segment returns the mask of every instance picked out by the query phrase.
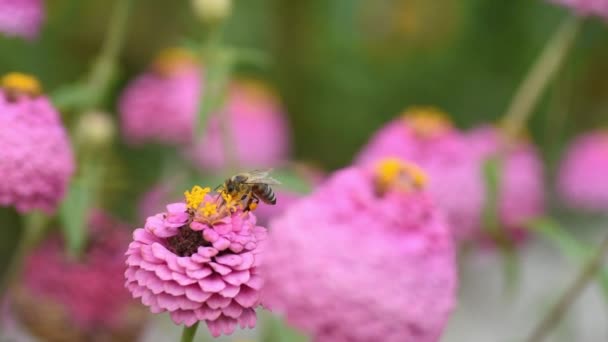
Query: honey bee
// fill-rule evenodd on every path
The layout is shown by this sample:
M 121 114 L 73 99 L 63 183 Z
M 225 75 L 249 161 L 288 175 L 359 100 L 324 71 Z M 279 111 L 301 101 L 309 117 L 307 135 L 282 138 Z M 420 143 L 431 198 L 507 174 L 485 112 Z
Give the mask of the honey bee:
M 249 211 L 256 208 L 260 200 L 267 204 L 274 205 L 276 204 L 276 196 L 271 187 L 271 185 L 277 185 L 281 182 L 269 176 L 272 170 L 254 170 L 254 171 L 239 173 L 225 180 L 223 184 L 218 187 L 220 189 L 233 197 L 238 198 L 246 203 L 245 207 L 245 211 Z

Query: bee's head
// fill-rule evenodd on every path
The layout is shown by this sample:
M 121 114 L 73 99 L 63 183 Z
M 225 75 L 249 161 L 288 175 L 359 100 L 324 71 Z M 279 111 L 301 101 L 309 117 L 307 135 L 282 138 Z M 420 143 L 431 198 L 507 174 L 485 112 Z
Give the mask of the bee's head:
M 234 182 L 232 178 L 228 179 L 227 179 L 225 184 L 226 192 L 231 193 L 235 192 L 237 187 L 235 182 Z

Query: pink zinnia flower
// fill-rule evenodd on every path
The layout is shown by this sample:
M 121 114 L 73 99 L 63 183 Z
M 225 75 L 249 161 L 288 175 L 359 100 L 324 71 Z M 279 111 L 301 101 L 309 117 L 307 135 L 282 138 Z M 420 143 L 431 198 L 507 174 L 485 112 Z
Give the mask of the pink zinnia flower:
M 446 115 L 434 108 L 415 107 L 406 111 L 401 118 L 394 120 L 374 135 L 368 144 L 359 155 L 358 161 L 361 165 L 387 157 L 395 157 L 405 160 L 412 160 L 422 167 L 430 176 L 428 188 L 438 205 L 445 213 L 455 236 L 459 240 L 470 240 L 480 236 L 483 230 L 482 216 L 486 201 L 486 193 L 483 167 L 488 158 L 496 156 L 505 146 L 505 142 L 497 131 L 484 127 L 470 133 L 464 133 L 453 128 Z M 542 166 L 539 156 L 530 144 L 520 143 L 507 149 L 499 198 L 500 221 L 518 236 L 522 232 L 518 229 L 526 220 L 542 214 L 544 204 Z
M 523 226 L 530 220 L 539 217 L 544 213 L 545 207 L 544 170 L 542 160 L 536 148 L 526 140 L 507 139 L 499 129 L 489 126 L 480 126 L 469 133 L 470 146 L 480 160 L 480 171 L 484 162 L 491 158 L 500 158 L 502 166 L 501 171 L 501 181 L 499 189 L 498 210 L 500 223 L 509 230 L 516 238 L 521 236 L 524 232 Z M 480 181 L 484 180 L 480 173 Z
M 26 212 L 36 209 L 40 209 L 50 213 L 55 209 L 64 194 L 75 167 L 73 155 L 66 131 L 63 126 L 58 112 L 41 92 L 38 82 L 32 77 L 22 74 L 12 73 L 2 78 L 2 89 L 0 89 L 0 178 L 0 206 L 14 206 L 19 212 Z
M 573 10 L 577 13 L 584 16 L 591 15 L 599 16 L 605 18 L 603 19 L 608 19 L 608 0 L 549 0 L 555 3 L 568 7 Z
M 264 224 L 270 222 L 270 220 L 283 214 L 286 210 L 300 199 L 306 196 L 304 193 L 286 189 L 284 186 L 275 188 L 276 196 L 278 199 L 276 205 L 263 205 L 258 207 L 255 212 L 258 221 Z M 312 189 L 321 184 L 325 180 L 326 176 L 324 172 L 314 166 L 304 163 L 293 163 L 290 168 L 301 180 L 308 183 Z
M 284 112 L 279 102 L 272 92 L 260 83 L 249 81 L 239 81 L 232 84 L 229 90 L 227 100 L 222 112 L 209 118 L 207 130 L 193 153 L 194 160 L 201 168 L 215 170 L 219 170 L 225 167 L 228 161 L 229 148 L 233 149 L 234 157 L 239 166 L 246 169 L 271 167 L 276 166 L 287 160 L 289 149 L 289 141 L 288 126 Z M 225 139 L 222 135 L 222 115 L 227 115 L 227 125 L 226 130 L 232 143 L 227 149 L 224 145 Z
M 128 142 L 135 144 L 141 144 L 147 142 L 154 142 L 168 144 L 187 144 L 192 142 L 195 122 L 201 88 L 200 71 L 194 57 L 184 50 L 178 49 L 170 49 L 162 52 L 149 70 L 132 81 L 126 89 L 119 102 L 119 111 L 121 116 L 123 133 Z
M 20 287 L 16 288 L 15 305 L 18 315 L 31 331 L 45 340 L 56 341 L 108 340 L 131 341 L 136 339 L 144 323 L 145 313 L 130 296 L 123 286 L 124 259 L 123 254 L 129 240 L 129 232 L 124 224 L 117 222 L 104 214 L 97 212 L 91 216 L 89 225 L 90 235 L 89 244 L 81 260 L 72 259 L 66 255 L 64 243 L 58 238 L 54 237 L 45 241 L 27 257 L 23 273 L 23 280 Z
M 602 131 L 593 131 L 582 135 L 576 138 L 569 146 L 564 156 L 559 169 L 557 189 L 562 199 L 569 207 L 591 211 L 604 211 L 608 210 L 608 185 L 604 177 L 608 172 L 608 132 Z
M 40 27 L 44 19 L 45 15 L 44 5 L 42 0 L 0 0 L 0 32 L 8 36 L 18 36 L 30 40 L 36 38 L 39 33 Z
M 338 171 L 314 193 L 290 207 L 284 215 L 273 221 L 263 260 L 265 284 L 264 292 L 269 308 L 285 315 L 288 322 L 311 335 L 314 341 L 346 342 L 371 341 L 401 342 L 406 341 L 430 342 L 439 340 L 449 315 L 454 306 L 457 277 L 452 239 L 448 228 L 423 188 L 426 181 L 425 175 L 414 165 L 392 160 L 381 161 L 377 169 L 353 167 Z
M 155 313 L 168 311 L 175 323 L 190 326 L 199 321 L 205 321 L 213 335 L 231 334 L 237 326 L 253 328 L 256 322 L 255 308 L 260 305 L 259 292 L 263 281 L 258 273 L 260 242 L 266 237 L 266 229 L 256 225 L 255 216 L 249 212 L 244 212 L 242 204 L 225 193 L 211 196 L 209 188 L 194 187 L 191 192 L 186 192 L 187 203 L 174 203 L 167 206 L 167 212 L 148 217 L 144 228 L 136 229 L 133 235 L 134 240 L 129 246 L 127 253 L 126 285 L 135 298 L 141 298 L 142 303 Z

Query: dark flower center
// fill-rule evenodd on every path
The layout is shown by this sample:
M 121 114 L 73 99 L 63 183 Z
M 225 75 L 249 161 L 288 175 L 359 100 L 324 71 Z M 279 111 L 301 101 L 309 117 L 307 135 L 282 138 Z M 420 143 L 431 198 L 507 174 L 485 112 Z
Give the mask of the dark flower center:
M 181 257 L 185 257 L 190 256 L 197 252 L 199 247 L 204 246 L 211 246 L 211 243 L 210 243 L 204 239 L 201 232 L 192 230 L 188 225 L 180 227 L 178 234 L 174 236 L 167 238 L 168 246 L 166 248 L 175 254 Z

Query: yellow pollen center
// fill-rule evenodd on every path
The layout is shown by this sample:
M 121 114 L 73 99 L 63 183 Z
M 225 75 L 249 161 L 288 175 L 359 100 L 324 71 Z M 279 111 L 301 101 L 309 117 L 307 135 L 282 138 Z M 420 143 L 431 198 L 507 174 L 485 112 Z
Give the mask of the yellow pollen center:
M 42 88 L 38 80 L 34 77 L 30 75 L 25 74 L 16 72 L 11 72 L 2 77 L 1 81 L 1 86 L 6 90 L 29 95 L 34 96 L 39 96 L 42 92 Z
M 217 208 L 217 204 L 210 202 L 205 202 L 203 207 L 199 209 L 199 211 L 203 216 L 208 218 L 209 217 L 216 215 L 218 213 Z
M 183 69 L 192 67 L 197 64 L 196 57 L 194 54 L 187 50 L 182 48 L 167 48 L 169 49 L 162 50 L 153 62 L 153 68 L 158 72 L 164 75 L 171 75 Z
M 223 199 L 223 205 L 229 212 L 233 212 L 237 210 L 237 202 L 233 197 L 233 196 L 229 194 L 224 191 L 221 191 L 221 195 Z
M 425 172 L 416 165 L 396 158 L 389 158 L 381 161 L 377 164 L 375 173 L 376 175 L 376 186 L 380 193 L 383 193 L 392 188 L 398 188 L 406 191 L 419 190 L 424 188 L 428 182 L 428 178 Z
M 203 201 L 205 197 L 211 190 L 209 187 L 203 188 L 197 185 L 190 190 L 184 193 L 186 201 L 187 207 L 190 209 L 196 210 L 200 205 Z
M 406 125 L 412 129 L 415 133 L 417 135 L 421 137 L 432 137 L 450 130 L 452 127 L 451 121 L 445 113 L 437 108 L 433 107 L 411 107 L 402 113 L 402 118 Z

